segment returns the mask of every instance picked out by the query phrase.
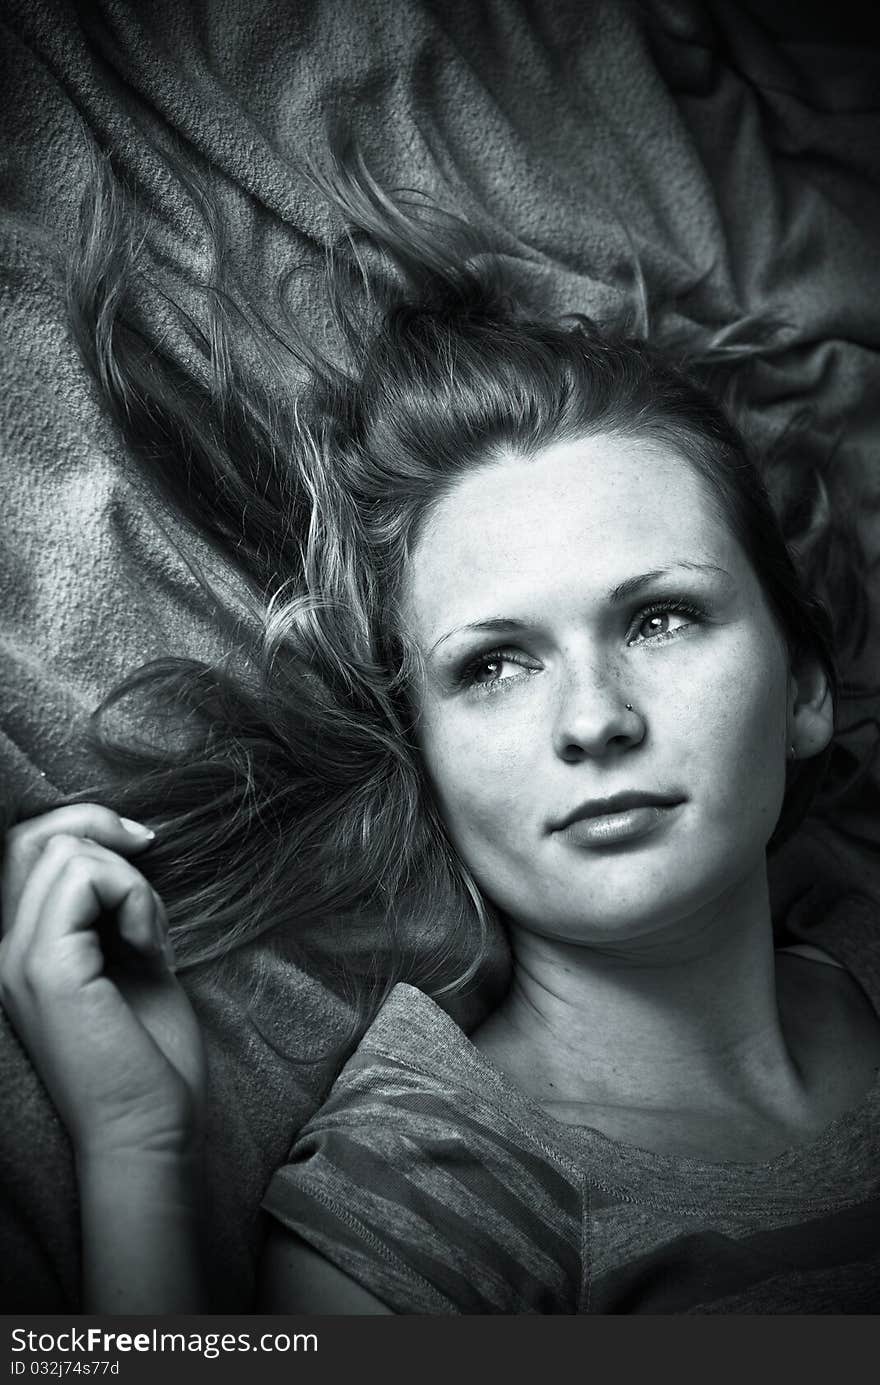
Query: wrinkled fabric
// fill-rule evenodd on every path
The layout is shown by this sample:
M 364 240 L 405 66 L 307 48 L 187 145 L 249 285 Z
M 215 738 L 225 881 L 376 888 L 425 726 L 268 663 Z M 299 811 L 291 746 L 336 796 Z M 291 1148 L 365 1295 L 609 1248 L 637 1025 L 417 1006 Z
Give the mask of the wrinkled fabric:
M 182 552 L 227 585 L 234 609 L 238 577 L 154 495 L 104 416 L 68 333 L 52 239 L 70 232 L 91 144 L 113 151 L 116 165 L 154 216 L 167 265 L 198 272 L 208 265 L 205 236 L 160 152 L 175 137 L 194 155 L 230 219 L 229 263 L 259 295 L 288 263 L 315 264 L 330 223 L 296 164 L 308 155 L 320 163 L 337 131 L 353 132 L 376 175 L 391 186 L 418 186 L 489 231 L 524 289 L 555 310 L 608 315 L 631 303 L 636 259 L 666 325 L 699 342 L 759 312 L 784 324 L 764 362 L 747 379 L 753 426 L 767 440 L 810 409 L 803 465 L 831 450 L 869 553 L 879 554 L 877 439 L 880 329 L 877 240 L 880 217 L 880 55 L 836 13 L 793 32 L 784 21 L 791 7 L 678 2 L 429 0 L 399 6 L 378 0 L 159 0 L 147 6 L 132 0 L 6 0 L 0 18 L 0 88 L 4 93 L 0 213 L 0 590 L 0 753 L 6 822 L 93 782 L 99 772 L 81 736 L 82 718 L 125 672 L 155 654 L 217 656 L 226 637 Z M 246 1299 L 257 1240 L 256 1208 L 267 1180 L 332 1077 L 325 1067 L 293 1068 L 283 1054 L 301 1051 L 345 1018 L 340 1003 L 284 958 L 253 956 L 228 971 L 206 968 L 187 981 L 209 1036 L 213 1089 L 209 1159 L 214 1261 L 233 1303 Z M 76 1206 L 68 1146 L 43 1091 L 4 1021 L 0 1046 L 1 1273 L 5 1310 L 68 1308 L 77 1304 Z M 795 846 L 775 866 L 774 887 L 786 907 L 812 891 L 825 859 Z M 320 312 L 304 276 L 293 285 L 297 310 L 320 326 Z M 834 871 L 817 885 L 822 898 L 834 890 Z
M 581 1125 L 561 1125 L 516 1087 L 426 995 L 401 984 L 393 991 L 318 1112 L 308 1122 L 266 1191 L 265 1210 L 397 1314 L 740 1314 L 870 1312 L 880 1307 L 880 1071 L 863 1097 L 814 1136 L 761 1162 L 741 1163 L 655 1153 Z M 874 908 L 871 927 L 840 917 L 819 933 L 826 947 L 842 935 L 848 966 L 876 1010 L 880 1007 L 880 937 Z

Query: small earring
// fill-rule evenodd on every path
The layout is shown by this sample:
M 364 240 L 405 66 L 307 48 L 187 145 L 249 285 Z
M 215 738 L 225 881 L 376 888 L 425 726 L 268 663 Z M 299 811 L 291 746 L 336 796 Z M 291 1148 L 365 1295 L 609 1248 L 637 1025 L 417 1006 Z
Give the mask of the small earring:
M 793 743 L 789 746 L 789 758 L 794 762 L 797 758 L 797 752 L 795 747 Z
M 631 711 L 633 711 L 633 707 L 632 704 L 628 703 L 626 705 L 625 703 L 626 710 Z

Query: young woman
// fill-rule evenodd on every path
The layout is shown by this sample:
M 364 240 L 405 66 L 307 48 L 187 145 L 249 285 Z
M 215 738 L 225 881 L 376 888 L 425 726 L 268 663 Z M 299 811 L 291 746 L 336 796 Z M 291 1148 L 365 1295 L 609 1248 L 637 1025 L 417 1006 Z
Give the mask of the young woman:
M 348 210 L 397 270 L 371 279 L 364 314 L 347 317 L 349 368 L 333 373 L 295 347 L 314 375 L 310 408 L 291 387 L 270 416 L 291 444 L 279 537 L 300 536 L 293 597 L 271 607 L 261 683 L 190 665 L 158 671 L 161 688 L 206 711 L 207 731 L 189 750 L 155 756 L 122 808 L 156 797 L 155 830 L 95 804 L 67 805 L 12 830 L 6 846 L 1 997 L 72 1135 L 81 1189 L 85 1299 L 92 1311 L 187 1311 L 208 1306 L 199 1249 L 199 1142 L 205 1078 L 198 1031 L 171 962 L 163 894 L 176 911 L 175 939 L 195 957 L 224 949 L 216 935 L 248 899 L 256 919 L 224 942 L 300 919 L 316 957 L 328 926 L 362 956 L 357 930 L 379 919 L 385 941 L 354 976 L 365 1010 L 362 1039 L 265 1196 L 270 1219 L 259 1307 L 266 1311 L 487 1313 L 860 1311 L 880 1306 L 880 948 L 871 938 L 850 969 L 824 949 L 775 949 L 767 886 L 766 849 L 794 827 L 815 786 L 834 731 L 835 673 L 823 608 L 804 591 L 746 446 L 707 391 L 637 338 L 522 313 L 463 248 L 398 212 L 365 180 L 348 184 Z M 468 1037 L 437 1002 L 467 987 L 500 924 L 511 952 L 512 982 L 494 1012 Z M 250 394 L 247 429 L 229 430 L 257 475 L 267 430 Z M 255 866 L 244 886 L 222 850 L 238 825 Z M 151 383 L 153 416 L 185 418 Z M 118 362 L 114 380 L 149 385 Z

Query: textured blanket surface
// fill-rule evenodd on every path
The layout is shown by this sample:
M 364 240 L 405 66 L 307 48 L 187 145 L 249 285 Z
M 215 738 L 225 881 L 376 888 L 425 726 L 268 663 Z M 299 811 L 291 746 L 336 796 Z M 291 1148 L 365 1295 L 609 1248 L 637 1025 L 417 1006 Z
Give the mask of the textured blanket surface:
M 94 781 L 98 772 L 82 740 L 82 718 L 131 667 L 167 651 L 211 658 L 223 651 L 223 631 L 181 551 L 219 580 L 218 558 L 152 495 L 105 416 L 69 337 L 54 244 L 71 227 L 91 145 L 108 149 L 159 224 L 168 261 L 199 270 L 207 247 L 160 149 L 172 135 L 195 154 L 231 221 L 230 262 L 259 294 L 292 258 L 316 262 L 328 216 L 296 166 L 305 155 L 320 160 L 338 129 L 351 131 L 383 182 L 422 188 L 491 232 L 522 278 L 558 310 L 603 314 L 630 296 L 635 251 L 653 299 L 697 341 L 755 313 L 768 313 L 785 325 L 748 387 L 754 426 L 768 440 L 810 409 L 803 465 L 830 454 L 870 559 L 880 559 L 880 254 L 880 52 L 843 8 L 830 34 L 816 7 L 617 0 L 299 0 L 100 0 L 4 0 L 0 8 L 0 495 L 0 765 L 6 821 Z M 276 957 L 267 971 L 256 955 L 230 972 L 207 968 L 187 982 L 208 1033 L 213 1087 L 209 1172 L 215 1257 L 232 1306 L 247 1302 L 261 1190 L 332 1075 L 324 1064 L 298 1068 L 283 1058 L 330 1037 L 341 1006 L 305 973 Z M 37 1079 L 3 1018 L 0 1036 L 0 1302 L 6 1312 L 77 1305 L 76 1207 L 68 1144 Z M 831 846 L 822 827 L 796 841 L 773 868 L 778 908 L 831 907 L 868 868 L 871 802 L 863 802 L 856 836 Z M 876 638 L 851 676 L 871 674 Z M 301 311 L 321 314 L 303 278 Z M 237 578 L 226 574 L 233 606 Z

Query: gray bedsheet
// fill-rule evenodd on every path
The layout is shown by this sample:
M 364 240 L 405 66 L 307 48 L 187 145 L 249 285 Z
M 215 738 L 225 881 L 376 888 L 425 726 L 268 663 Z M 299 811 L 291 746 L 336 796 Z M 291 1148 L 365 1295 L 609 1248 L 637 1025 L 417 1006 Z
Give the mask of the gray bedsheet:
M 350 129 L 383 181 L 422 188 L 492 231 L 519 276 L 558 310 L 612 311 L 631 293 L 633 249 L 668 323 L 697 343 L 754 313 L 769 313 L 786 325 L 747 384 L 754 427 L 768 440 L 809 408 L 803 468 L 827 464 L 829 483 L 850 505 L 869 560 L 880 556 L 880 244 L 880 54 L 845 9 L 823 24 L 816 7 L 617 0 L 297 0 L 100 0 L 4 0 L 0 8 L 0 487 L 0 762 L 7 819 L 90 783 L 97 773 L 81 738 L 82 717 L 129 668 L 161 652 L 217 655 L 225 637 L 180 551 L 181 546 L 219 579 L 221 560 L 153 498 L 100 407 L 68 334 L 53 243 L 70 228 L 91 144 L 113 148 L 117 164 L 158 219 L 168 261 L 199 269 L 206 250 L 198 227 L 156 148 L 172 134 L 194 151 L 232 222 L 231 262 L 259 294 L 292 256 L 315 261 L 328 218 L 295 165 L 304 154 L 319 160 L 335 130 Z M 229 974 L 209 967 L 188 981 L 208 1031 L 214 1091 L 209 1167 L 215 1259 L 233 1306 L 248 1296 L 261 1190 L 330 1077 L 326 1067 L 294 1068 L 282 1056 L 328 1034 L 342 1009 L 317 983 L 280 956 L 251 957 Z M 68 1146 L 41 1088 L 4 1021 L 0 1036 L 0 1289 L 4 1311 L 74 1307 L 77 1301 L 76 1209 Z M 830 908 L 864 872 L 872 823 L 866 799 L 853 807 L 860 838 L 830 844 L 824 826 L 794 842 L 773 871 L 778 909 Z M 878 665 L 876 637 L 848 673 L 866 678 Z M 851 718 L 877 708 L 869 698 L 847 709 Z

